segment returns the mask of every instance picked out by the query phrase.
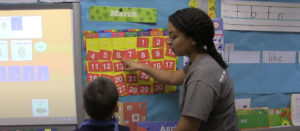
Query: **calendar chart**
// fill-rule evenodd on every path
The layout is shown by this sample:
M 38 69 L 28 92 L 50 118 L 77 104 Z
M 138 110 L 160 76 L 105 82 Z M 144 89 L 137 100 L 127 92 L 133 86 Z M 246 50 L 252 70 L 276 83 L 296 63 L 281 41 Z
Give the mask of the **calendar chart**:
M 84 31 L 85 62 L 85 69 L 87 78 L 86 81 L 87 83 L 98 77 L 107 77 L 113 80 L 116 85 L 121 96 L 134 95 L 148 95 L 162 92 L 166 93 L 177 92 L 177 87 L 163 84 L 155 80 L 145 73 L 141 71 L 129 72 L 123 71 L 124 67 L 123 63 L 120 60 L 120 58 L 128 59 L 140 62 L 158 69 L 168 70 L 173 71 L 177 70 L 178 57 L 171 50 L 166 43 L 168 38 L 166 29 L 129 29 L 125 30 L 114 30 L 92 31 Z

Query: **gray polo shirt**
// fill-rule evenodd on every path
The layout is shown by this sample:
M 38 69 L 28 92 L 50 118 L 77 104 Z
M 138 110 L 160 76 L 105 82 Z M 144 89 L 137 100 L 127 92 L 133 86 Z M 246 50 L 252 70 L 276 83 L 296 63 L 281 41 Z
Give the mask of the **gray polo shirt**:
M 183 86 L 180 93 L 179 104 L 182 115 L 193 117 L 202 120 L 201 126 L 199 130 L 204 131 L 239 131 L 238 121 L 235 109 L 235 100 L 233 84 L 229 75 L 227 71 L 222 68 L 212 57 L 207 54 L 204 54 L 198 59 L 190 65 L 188 64 L 183 68 L 186 75 Z

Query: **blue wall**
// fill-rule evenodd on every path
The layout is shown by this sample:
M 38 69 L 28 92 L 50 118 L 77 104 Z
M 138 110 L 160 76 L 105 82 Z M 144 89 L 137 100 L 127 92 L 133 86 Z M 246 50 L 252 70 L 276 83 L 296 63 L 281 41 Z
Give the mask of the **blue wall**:
M 290 107 L 290 94 L 300 92 L 300 66 L 298 63 L 294 64 L 265 64 L 261 63 L 259 64 L 229 64 L 229 72 L 230 72 L 235 86 L 237 98 L 252 98 L 251 107 L 267 107 L 271 108 Z M 278 32 L 266 32 L 244 31 L 224 31 L 225 39 L 225 43 L 234 43 L 234 50 L 247 51 L 266 51 L 300 51 L 300 33 Z M 251 1 L 274 2 L 289 2 L 300 3 L 300 0 L 249 0 Z M 217 16 L 220 17 L 220 8 L 221 4 L 220 0 L 217 0 Z

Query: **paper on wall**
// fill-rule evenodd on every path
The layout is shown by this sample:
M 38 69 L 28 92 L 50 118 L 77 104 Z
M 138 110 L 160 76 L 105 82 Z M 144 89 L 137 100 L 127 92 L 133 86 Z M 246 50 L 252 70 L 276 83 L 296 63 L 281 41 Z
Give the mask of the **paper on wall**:
M 296 52 L 294 51 L 263 51 L 263 63 L 296 63 Z
M 0 3 L 35 3 L 38 1 L 36 0 L 0 0 Z
M 292 94 L 291 97 L 291 109 L 292 123 L 293 125 L 298 126 L 300 125 L 300 94 Z
M 245 98 L 247 99 L 235 99 L 235 105 L 236 109 L 239 109 L 250 108 L 251 99 L 249 98 Z
M 223 57 L 225 61 L 225 62 L 230 63 L 260 63 L 260 52 L 258 51 L 235 51 L 234 48 L 234 44 L 225 44 L 224 53 L 224 57 Z
M 300 32 L 300 3 L 285 3 L 275 2 L 241 1 L 228 1 L 230 0 L 224 1 L 222 0 L 221 4 L 221 16 L 223 19 L 224 26 L 224 30 L 243 30 L 266 31 L 273 31 Z

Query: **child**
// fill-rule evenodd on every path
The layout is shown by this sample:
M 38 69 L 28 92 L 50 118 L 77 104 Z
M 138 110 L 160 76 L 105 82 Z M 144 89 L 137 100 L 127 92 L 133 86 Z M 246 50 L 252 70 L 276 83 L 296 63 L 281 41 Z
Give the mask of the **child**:
M 100 77 L 90 82 L 84 90 L 83 96 L 83 100 L 84 100 L 83 106 L 85 110 L 90 117 L 90 119 L 87 119 L 82 122 L 79 129 L 75 130 L 78 131 L 127 131 L 131 130 L 126 126 L 118 125 L 118 122 L 114 116 L 113 117 L 114 113 L 118 111 L 118 104 L 117 106 L 118 98 L 118 93 L 116 85 L 108 78 L 102 77 Z

